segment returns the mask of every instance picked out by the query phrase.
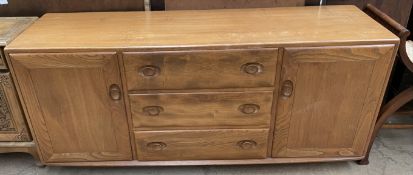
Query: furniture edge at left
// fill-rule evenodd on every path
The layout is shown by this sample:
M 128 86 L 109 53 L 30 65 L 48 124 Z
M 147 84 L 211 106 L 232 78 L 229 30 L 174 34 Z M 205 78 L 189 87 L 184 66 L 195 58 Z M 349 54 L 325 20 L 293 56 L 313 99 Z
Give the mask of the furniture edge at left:
M 5 58 L 4 49 L 8 44 L 22 32 L 38 19 L 35 17 L 1 17 L 0 20 L 0 153 L 8 153 L 19 152 L 31 154 L 34 158 L 39 166 L 41 166 L 35 142 L 33 141 L 28 124 L 25 118 L 18 95 Z

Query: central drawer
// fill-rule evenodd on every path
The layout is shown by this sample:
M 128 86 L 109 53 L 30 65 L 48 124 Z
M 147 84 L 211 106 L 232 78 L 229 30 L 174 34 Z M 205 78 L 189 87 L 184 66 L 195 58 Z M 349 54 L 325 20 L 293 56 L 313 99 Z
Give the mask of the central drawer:
M 273 87 L 275 79 L 276 65 L 278 54 L 278 49 L 274 48 L 267 48 L 265 49 L 225 50 L 193 51 L 174 51 L 152 52 L 127 52 L 123 53 L 123 58 L 126 74 L 127 86 L 130 91 L 136 90 L 161 89 L 204 89 L 227 88 L 234 88 L 269 87 Z
M 138 160 L 204 160 L 208 159 L 212 160 L 225 159 L 238 159 L 261 158 L 266 158 L 267 150 L 268 129 L 227 129 L 225 130 L 201 130 L 179 131 L 143 131 L 135 132 L 135 136 Z
M 198 127 L 219 128 L 228 127 L 232 128 L 236 127 L 261 128 L 268 127 L 270 124 L 273 91 L 249 91 L 245 92 L 213 92 L 191 93 L 171 93 L 149 94 L 129 94 L 134 128 L 140 129 L 145 129 L 185 128 Z

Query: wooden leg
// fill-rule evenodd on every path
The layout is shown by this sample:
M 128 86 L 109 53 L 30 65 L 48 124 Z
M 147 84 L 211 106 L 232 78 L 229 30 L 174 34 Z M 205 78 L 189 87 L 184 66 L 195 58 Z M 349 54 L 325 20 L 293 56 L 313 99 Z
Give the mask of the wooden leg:
M 369 155 L 373 144 L 375 139 L 376 138 L 379 131 L 387 120 L 394 113 L 402 107 L 409 102 L 413 100 L 413 87 L 410 87 L 402 92 L 396 96 L 386 104 L 383 106 L 380 112 L 379 117 L 374 128 L 369 144 L 365 158 L 357 162 L 357 163 L 361 165 L 365 165 L 369 164 Z
M 357 164 L 362 165 L 368 165 L 369 163 L 369 159 L 367 158 L 369 157 L 365 158 L 361 160 L 357 161 Z
M 19 153 L 17 152 L 27 153 L 31 155 L 32 155 L 36 162 L 35 164 L 40 167 L 44 167 L 43 163 L 41 163 L 37 150 L 34 143 L 32 142 L 0 142 L 0 153 Z
M 41 162 L 37 149 L 35 148 L 37 147 L 31 147 L 28 152 L 30 154 L 31 154 L 35 161 L 36 166 L 40 167 L 42 168 L 46 166 Z

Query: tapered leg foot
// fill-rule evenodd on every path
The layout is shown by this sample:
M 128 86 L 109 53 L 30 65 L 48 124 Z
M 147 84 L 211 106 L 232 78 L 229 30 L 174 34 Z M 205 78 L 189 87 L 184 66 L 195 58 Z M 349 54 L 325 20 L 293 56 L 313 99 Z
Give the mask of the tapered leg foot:
M 36 160 L 35 165 L 40 168 L 44 168 L 47 166 L 45 165 L 39 161 L 37 161 Z
M 45 166 L 41 161 L 37 151 L 35 147 L 31 147 L 28 152 L 30 154 L 31 154 L 34 159 L 35 163 L 36 166 L 40 168 L 44 168 Z
M 369 163 L 369 159 L 368 158 L 364 158 L 364 159 L 357 161 L 356 163 L 360 165 L 368 165 Z

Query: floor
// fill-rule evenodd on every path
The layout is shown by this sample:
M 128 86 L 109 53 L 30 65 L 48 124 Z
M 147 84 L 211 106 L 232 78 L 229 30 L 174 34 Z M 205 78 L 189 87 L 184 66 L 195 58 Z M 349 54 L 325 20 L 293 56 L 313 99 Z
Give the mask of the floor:
M 304 164 L 274 165 L 260 165 L 238 166 L 203 166 L 181 167 L 136 167 L 114 168 L 84 168 L 62 167 L 51 167 L 39 168 L 35 166 L 31 157 L 25 154 L 8 154 L 0 155 L 0 175 L 251 175 L 268 175 L 272 174 L 295 175 L 359 175 L 391 175 L 395 174 L 400 175 L 413 175 L 413 129 L 383 129 L 379 137 L 376 141 L 371 154 L 370 164 L 366 166 L 361 166 L 351 162 L 322 163 Z

